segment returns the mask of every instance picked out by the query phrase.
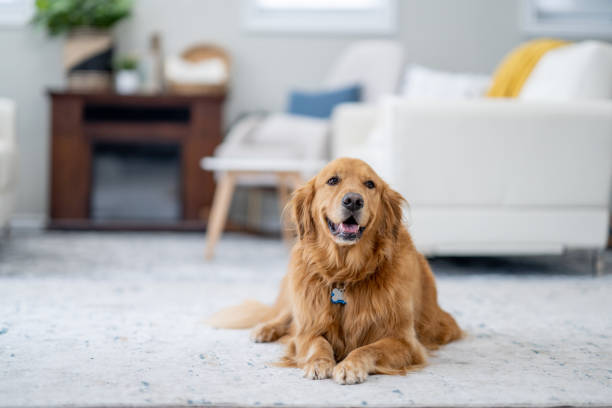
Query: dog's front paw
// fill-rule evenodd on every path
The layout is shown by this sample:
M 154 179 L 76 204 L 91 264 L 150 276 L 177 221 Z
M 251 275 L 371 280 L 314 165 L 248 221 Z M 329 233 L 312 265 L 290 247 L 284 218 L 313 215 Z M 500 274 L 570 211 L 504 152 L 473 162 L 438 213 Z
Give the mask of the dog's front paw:
M 316 380 L 325 379 L 331 377 L 334 366 L 334 362 L 330 360 L 326 359 L 318 359 L 311 362 L 306 363 L 303 368 L 304 372 L 304 377 L 309 379 Z
M 256 326 L 251 332 L 250 336 L 252 340 L 258 343 L 267 342 L 272 342 L 277 340 L 283 335 L 276 325 L 272 325 L 263 323 Z
M 333 380 L 339 384 L 355 384 L 363 382 L 367 378 L 368 374 L 365 364 L 357 360 L 345 359 L 336 366 L 333 371 Z

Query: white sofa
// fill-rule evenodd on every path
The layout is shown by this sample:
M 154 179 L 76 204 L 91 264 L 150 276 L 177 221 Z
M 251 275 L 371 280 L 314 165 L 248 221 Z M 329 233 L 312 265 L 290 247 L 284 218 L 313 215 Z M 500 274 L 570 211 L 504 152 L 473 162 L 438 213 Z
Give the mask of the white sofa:
M 17 156 L 15 134 L 15 104 L 10 100 L 0 98 L 0 230 L 7 227 L 13 210 L 15 190 L 16 164 Z
M 335 110 L 332 122 L 332 153 L 334 157 L 349 155 L 365 158 L 409 201 L 407 219 L 417 247 L 428 255 L 486 255 L 559 254 L 568 249 L 602 250 L 606 245 L 612 168 L 612 101 L 551 102 L 483 99 L 444 101 L 410 100 L 389 96 L 382 104 L 371 106 L 360 104 L 342 105 Z M 376 126 L 379 136 L 372 140 L 372 131 Z

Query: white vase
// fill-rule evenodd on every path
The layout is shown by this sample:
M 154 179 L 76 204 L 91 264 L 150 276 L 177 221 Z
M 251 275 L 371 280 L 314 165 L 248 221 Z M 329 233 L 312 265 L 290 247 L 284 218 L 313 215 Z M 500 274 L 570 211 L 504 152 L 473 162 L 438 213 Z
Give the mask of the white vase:
M 120 94 L 132 94 L 137 93 L 140 89 L 140 78 L 139 74 L 137 70 L 119 70 L 115 75 L 115 91 Z

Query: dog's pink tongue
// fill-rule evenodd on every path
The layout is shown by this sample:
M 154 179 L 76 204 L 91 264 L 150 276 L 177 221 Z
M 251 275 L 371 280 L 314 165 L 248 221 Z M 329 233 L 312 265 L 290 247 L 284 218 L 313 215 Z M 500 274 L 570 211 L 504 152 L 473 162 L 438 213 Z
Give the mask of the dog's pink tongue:
M 359 225 L 355 224 L 348 224 L 342 223 L 341 222 L 340 227 L 341 232 L 350 233 L 357 233 L 359 228 Z

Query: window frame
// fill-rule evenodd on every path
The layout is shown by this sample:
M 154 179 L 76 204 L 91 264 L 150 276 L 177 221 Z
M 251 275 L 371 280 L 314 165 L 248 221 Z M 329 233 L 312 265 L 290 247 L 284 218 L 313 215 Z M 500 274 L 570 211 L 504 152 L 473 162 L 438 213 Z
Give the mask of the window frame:
M 257 0 L 243 0 L 243 26 L 248 31 L 262 33 L 296 33 L 319 34 L 366 34 L 389 35 L 397 32 L 397 13 L 398 7 L 397 0 L 378 0 L 379 5 L 371 10 L 327 9 L 288 9 L 268 10 L 259 8 Z
M 34 14 L 34 0 L 0 0 L 0 28 L 8 28 L 24 26 L 29 22 Z
M 599 21 L 593 21 L 586 19 L 575 18 L 573 22 L 569 13 L 568 20 L 559 22 L 548 21 L 544 18 L 538 16 L 537 0 L 523 0 L 521 10 L 521 24 L 523 32 L 529 35 L 536 36 L 558 36 L 579 39 L 596 37 L 594 38 L 607 39 L 612 38 L 612 24 L 598 24 Z

